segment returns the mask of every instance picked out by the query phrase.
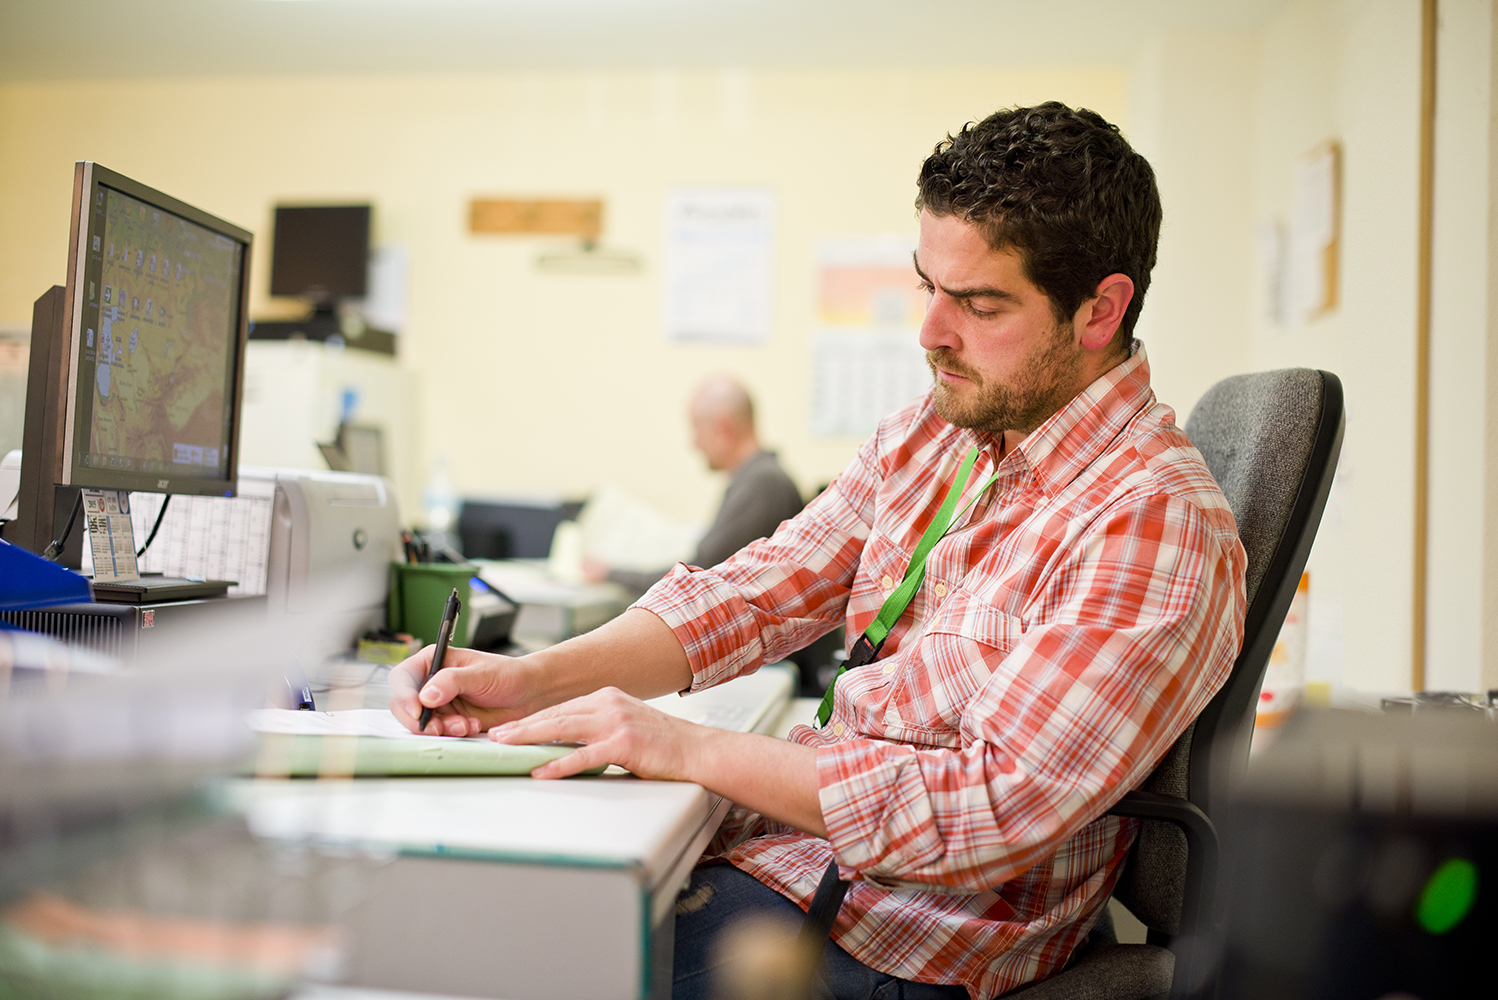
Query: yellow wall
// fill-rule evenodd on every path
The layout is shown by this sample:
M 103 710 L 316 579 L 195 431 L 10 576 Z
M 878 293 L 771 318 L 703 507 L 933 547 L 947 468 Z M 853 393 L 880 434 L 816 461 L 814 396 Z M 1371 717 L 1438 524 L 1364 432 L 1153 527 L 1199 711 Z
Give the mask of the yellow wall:
M 1493 215 L 1492 185 L 1498 172 L 1495 142 L 1492 59 L 1495 23 L 1492 0 L 1443 0 L 1439 21 L 1432 301 L 1431 509 L 1436 513 L 1430 526 L 1429 625 L 1427 632 L 1428 679 L 1433 689 L 1485 689 L 1498 687 L 1498 457 L 1498 401 L 1491 390 L 1498 385 L 1498 325 L 1493 307 L 1498 221 Z
M 1488 512 L 1495 509 L 1493 442 L 1498 436 L 1493 381 L 1492 231 L 1490 145 L 1498 135 L 1491 116 L 1493 0 L 1441 0 L 1439 9 L 1430 421 L 1428 572 L 1424 582 L 1414 580 L 1416 264 L 1419 136 L 1419 5 L 1398 0 L 1294 0 L 1263 30 L 1251 130 L 1254 221 L 1287 220 L 1291 212 L 1293 167 L 1300 158 L 1329 139 L 1342 145 L 1341 301 L 1336 309 L 1312 320 L 1275 325 L 1264 320 L 1262 293 L 1255 296 L 1252 364 L 1256 369 L 1300 365 L 1330 369 L 1341 377 L 1346 392 L 1347 430 L 1338 477 L 1310 565 L 1313 675 L 1365 692 L 1407 691 L 1411 683 L 1414 594 L 1423 586 L 1427 601 L 1426 687 L 1435 690 L 1481 691 L 1498 681 L 1498 544 Z
M 412 257 L 411 313 L 402 346 L 415 427 L 398 486 L 411 516 L 432 459 L 443 453 L 461 493 L 540 492 L 576 496 L 611 481 L 684 521 L 706 518 L 722 486 L 690 449 L 682 410 L 689 384 L 711 369 L 737 371 L 758 395 L 763 435 L 806 489 L 834 476 L 859 442 L 813 439 L 809 430 L 814 248 L 821 237 L 913 232 L 913 177 L 922 158 L 946 131 L 1003 105 L 1055 98 L 1092 107 L 1119 123 L 1158 169 L 1166 211 L 1159 263 L 1141 321 L 1160 397 L 1184 415 L 1207 385 L 1232 373 L 1297 364 L 1331 369 L 1343 378 L 1349 425 L 1340 477 L 1312 559 L 1312 674 L 1355 691 L 1397 692 L 1409 685 L 1412 592 L 1417 6 L 1400 0 L 1292 0 L 1256 32 L 1162 33 L 1121 65 L 956 71 L 585 73 L 88 81 L 0 86 L 0 327 L 26 327 L 32 299 L 63 276 L 72 161 L 90 157 L 263 234 L 276 200 L 369 199 L 376 204 L 376 242 L 405 245 Z M 1494 683 L 1498 628 L 1482 609 L 1498 607 L 1498 542 L 1483 520 L 1495 503 L 1498 463 L 1474 461 L 1498 435 L 1491 369 L 1490 228 L 1478 203 L 1494 171 L 1477 163 L 1498 133 L 1491 124 L 1493 0 L 1443 0 L 1443 172 L 1438 171 L 1436 320 L 1432 524 L 1433 683 L 1467 689 Z M 780 198 L 774 335 L 759 349 L 667 345 L 660 330 L 664 198 L 675 185 L 767 185 Z M 1340 308 L 1310 323 L 1274 327 L 1264 320 L 1255 228 L 1289 213 L 1295 161 L 1328 138 L 1341 141 L 1345 155 Z M 539 274 L 533 258 L 557 241 L 470 237 L 465 208 L 473 195 L 599 195 L 607 201 L 605 244 L 640 252 L 648 265 L 638 277 Z M 281 307 L 265 298 L 267 246 L 255 255 L 255 308 L 261 316 Z
M 708 370 L 737 371 L 759 397 L 762 433 L 806 490 L 839 472 L 859 442 L 815 439 L 809 433 L 813 252 L 822 236 L 914 233 L 914 178 L 921 159 L 947 131 L 1004 105 L 1054 98 L 1089 106 L 1126 126 L 1127 73 L 1119 68 L 1062 68 L 1048 71 L 671 73 L 122 80 L 0 86 L 0 326 L 25 327 L 33 298 L 64 277 L 72 162 L 90 158 L 262 234 L 254 257 L 254 314 L 275 311 L 266 295 L 270 215 L 277 199 L 368 199 L 375 204 L 375 242 L 405 244 L 412 259 L 410 317 L 400 350 L 417 403 L 418 445 L 399 486 L 407 508 L 415 504 L 429 461 L 445 452 L 454 486 L 466 493 L 535 491 L 580 497 L 602 481 L 618 484 L 685 521 L 707 518 L 722 487 L 690 449 L 683 410 L 689 385 Z M 778 194 L 777 279 L 773 336 L 762 349 L 667 345 L 660 329 L 664 200 L 674 185 L 766 185 Z M 641 252 L 648 265 L 639 276 L 567 276 L 537 273 L 533 258 L 557 241 L 469 236 L 467 202 L 475 195 L 600 195 L 607 201 L 604 243 Z

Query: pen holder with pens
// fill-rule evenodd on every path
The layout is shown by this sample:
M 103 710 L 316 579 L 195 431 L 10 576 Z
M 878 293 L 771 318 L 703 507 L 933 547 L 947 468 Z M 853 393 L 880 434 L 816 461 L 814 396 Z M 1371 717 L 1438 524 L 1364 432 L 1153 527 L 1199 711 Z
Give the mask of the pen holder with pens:
M 417 637 L 425 644 L 435 641 L 441 623 L 445 602 L 455 587 L 462 605 L 451 642 L 456 646 L 469 646 L 471 591 L 469 582 L 478 572 L 478 567 L 471 563 L 398 563 L 392 563 L 387 619 L 388 627 L 397 632 L 405 632 Z

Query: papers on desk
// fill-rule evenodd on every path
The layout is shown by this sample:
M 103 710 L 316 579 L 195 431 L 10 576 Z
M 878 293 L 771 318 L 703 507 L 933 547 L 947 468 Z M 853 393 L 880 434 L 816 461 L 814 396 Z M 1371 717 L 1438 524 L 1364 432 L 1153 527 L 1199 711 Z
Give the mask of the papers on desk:
M 253 767 L 257 776 L 444 775 L 525 775 L 542 764 L 572 752 L 571 746 L 514 746 L 491 741 L 486 734 L 464 739 L 410 733 L 388 710 L 370 708 L 326 713 L 263 708 L 251 714 L 250 727 L 258 734 L 260 746 Z
M 613 593 L 603 586 L 572 583 L 554 579 L 548 575 L 545 561 L 515 560 L 486 561 L 478 560 L 480 578 L 486 583 L 497 588 L 519 604 L 570 605 L 597 598 L 600 593 Z
M 386 709 L 360 709 L 332 712 L 262 709 L 251 714 L 251 728 L 257 732 L 286 735 L 387 737 L 408 740 L 447 741 L 451 738 L 414 734 L 407 729 Z M 485 735 L 474 739 L 489 739 Z

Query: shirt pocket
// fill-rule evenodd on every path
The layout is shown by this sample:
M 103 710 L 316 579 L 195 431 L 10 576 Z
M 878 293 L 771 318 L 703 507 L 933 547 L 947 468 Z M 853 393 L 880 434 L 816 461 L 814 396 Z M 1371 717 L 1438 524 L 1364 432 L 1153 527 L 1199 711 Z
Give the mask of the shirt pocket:
M 911 715 L 901 713 L 909 724 L 919 715 L 949 733 L 959 730 L 964 709 L 990 679 L 997 666 L 1019 643 L 1025 630 L 1021 619 L 1003 612 L 970 591 L 957 586 L 939 605 L 918 646 L 923 670 L 903 672 L 894 701 L 911 707 Z
M 902 581 L 911 555 L 877 531 L 870 535 L 860 559 L 859 569 L 849 595 L 848 612 L 850 644 L 865 630 L 877 615 L 890 590 Z M 885 649 L 886 655 L 893 646 L 892 642 Z

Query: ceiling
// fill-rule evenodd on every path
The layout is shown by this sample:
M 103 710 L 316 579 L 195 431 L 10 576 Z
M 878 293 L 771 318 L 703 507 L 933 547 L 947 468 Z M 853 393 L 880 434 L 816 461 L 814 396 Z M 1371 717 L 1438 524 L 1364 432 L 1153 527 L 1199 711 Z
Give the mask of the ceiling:
M 730 67 L 747 68 L 916 67 L 1124 61 L 1146 39 L 1165 30 L 1250 30 L 1267 20 L 1286 0 L 0 0 L 0 81 L 230 74 L 385 72 L 471 72 L 517 70 Z

